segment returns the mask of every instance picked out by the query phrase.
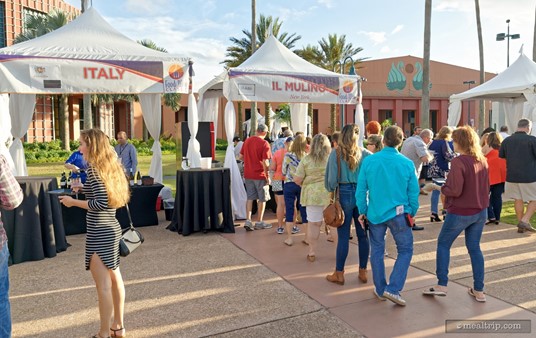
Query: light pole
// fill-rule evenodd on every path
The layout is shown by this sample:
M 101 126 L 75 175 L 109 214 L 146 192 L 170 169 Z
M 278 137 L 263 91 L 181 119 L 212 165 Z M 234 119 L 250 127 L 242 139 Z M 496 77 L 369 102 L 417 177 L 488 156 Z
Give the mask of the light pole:
M 351 62 L 349 71 L 348 75 L 356 75 L 353 58 L 351 56 L 347 56 L 343 61 L 337 60 L 334 64 L 334 66 L 333 71 L 336 72 L 336 66 L 339 65 L 339 73 L 344 75 L 344 71 L 346 63 L 349 59 Z M 340 107 L 341 117 L 341 131 L 345 124 L 345 105 L 341 103 Z
M 507 67 L 509 67 L 509 43 L 510 39 L 516 39 L 520 38 L 520 34 L 510 34 L 509 23 L 510 23 L 510 19 L 508 19 L 506 20 L 507 26 L 507 33 L 498 33 L 496 36 L 496 41 L 502 41 L 506 39 L 507 39 Z
M 475 81 L 473 80 L 466 80 L 468 81 L 463 81 L 463 84 L 467 84 L 469 89 L 470 89 L 472 84 L 475 84 Z M 471 120 L 470 121 L 471 116 L 470 109 L 470 101 L 468 101 L 468 124 L 470 124 Z

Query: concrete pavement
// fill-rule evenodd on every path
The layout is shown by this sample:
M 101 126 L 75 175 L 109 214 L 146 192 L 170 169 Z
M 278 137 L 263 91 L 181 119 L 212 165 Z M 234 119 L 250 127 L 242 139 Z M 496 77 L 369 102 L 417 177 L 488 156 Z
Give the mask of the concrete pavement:
M 344 287 L 325 281 L 325 275 L 334 271 L 335 247 L 322 233 L 316 262 L 311 263 L 306 260 L 307 248 L 301 241 L 303 233 L 296 234 L 292 248 L 283 244 L 284 236 L 276 234 L 275 228 L 246 232 L 242 226 L 236 228 L 236 234 L 198 233 L 185 237 L 167 230 L 163 212 L 159 212 L 160 222 L 158 226 L 140 228 L 147 239 L 138 251 L 122 260 L 121 268 L 126 284 L 126 307 L 125 322 L 128 337 L 164 336 L 169 337 L 325 337 L 329 336 L 352 337 L 445 337 L 445 320 L 486 320 L 490 323 L 517 324 L 514 320 L 529 320 L 521 325 L 536 333 L 536 289 L 532 287 L 536 273 L 535 241 L 536 235 L 518 234 L 514 226 L 502 224 L 486 226 L 482 241 L 486 264 L 486 303 L 478 303 L 467 294 L 467 288 L 472 285 L 470 261 L 461 236 L 455 243 L 451 252 L 450 283 L 447 297 L 424 297 L 422 289 L 435 284 L 435 254 L 436 240 L 441 223 L 427 223 L 429 196 L 420 196 L 422 206 L 416 222 L 426 227 L 424 231 L 414 232 L 415 251 L 403 296 L 409 302 L 405 308 L 377 300 L 372 293 L 372 277 L 369 270 L 369 283 L 363 284 L 357 280 L 357 247 L 353 239 L 347 261 Z M 89 337 L 97 331 L 98 317 L 96 292 L 89 272 L 83 269 L 84 235 L 74 235 L 67 238 L 72 247 L 54 258 L 10 266 L 11 296 L 14 337 Z M 389 236 L 386 266 L 390 272 L 396 251 Z M 531 337 L 531 333 L 518 333 L 512 327 L 497 336 Z M 448 334 L 453 337 L 490 337 L 489 333 L 470 333 Z M 267 219 L 275 222 L 275 214 L 267 212 Z

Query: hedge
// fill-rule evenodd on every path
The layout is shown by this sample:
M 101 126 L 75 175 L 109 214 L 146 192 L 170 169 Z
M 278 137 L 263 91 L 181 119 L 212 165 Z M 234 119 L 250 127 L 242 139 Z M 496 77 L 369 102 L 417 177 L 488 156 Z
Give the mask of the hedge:
M 61 140 L 54 140 L 49 142 L 31 143 L 23 143 L 27 163 L 37 163 L 60 162 L 67 160 L 71 153 L 79 147 L 79 140 L 70 140 L 70 146 L 71 152 L 63 150 L 62 144 Z M 139 156 L 151 156 L 152 152 L 151 149 L 154 143 L 154 139 L 151 138 L 146 141 L 139 139 L 131 139 L 130 142 L 136 147 Z M 180 142 L 177 144 L 174 138 L 170 135 L 168 136 L 162 136 L 160 139 L 162 154 L 175 154 L 177 147 L 181 146 Z M 219 138 L 216 142 L 216 150 L 226 150 L 227 146 L 227 141 Z M 113 147 L 118 143 L 115 139 L 111 141 Z

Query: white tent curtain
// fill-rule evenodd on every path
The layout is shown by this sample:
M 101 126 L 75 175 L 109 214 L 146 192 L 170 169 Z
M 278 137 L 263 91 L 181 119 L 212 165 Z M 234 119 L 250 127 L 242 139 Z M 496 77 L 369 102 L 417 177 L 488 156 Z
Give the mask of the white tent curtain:
M 281 122 L 279 120 L 275 119 L 275 112 L 270 108 L 269 112 L 271 119 L 271 126 L 269 126 L 270 130 L 270 137 L 272 140 L 276 140 L 277 139 L 282 126 Z
M 201 161 L 200 144 L 196 137 L 198 130 L 198 124 L 199 120 L 197 108 L 197 104 L 193 93 L 190 93 L 188 99 L 188 125 L 190 133 L 190 139 L 188 143 L 187 156 L 189 163 L 189 168 L 201 168 Z
M 357 99 L 358 101 L 356 105 L 356 110 L 354 118 L 355 122 L 359 128 L 360 134 L 359 132 L 358 144 L 362 146 L 365 134 L 364 112 L 364 111 L 362 103 L 362 96 L 363 98 L 361 87 L 361 81 L 362 80 L 358 81 L 358 97 Z
M 15 166 L 8 148 L 12 143 L 13 139 L 11 133 L 11 118 L 9 112 L 9 98 L 8 94 L 0 94 L 0 154 L 4 155 L 11 170 L 14 175 L 16 175 Z
M 307 133 L 307 103 L 290 103 L 291 122 L 291 126 L 294 133 L 299 131 Z
M 505 122 L 510 131 L 513 132 L 517 129 L 517 124 L 520 119 L 524 117 L 523 115 L 524 109 L 524 102 L 520 102 L 519 100 L 515 100 L 511 99 L 512 100 L 502 101 L 500 103 L 500 107 L 505 113 Z
M 236 114 L 232 102 L 227 102 L 225 107 L 224 120 L 228 144 L 224 164 L 225 167 L 230 169 L 231 177 L 231 199 L 233 214 L 236 219 L 246 219 L 246 210 L 247 196 L 236 160 L 234 152 L 233 137 L 235 131 L 236 121 Z
M 161 129 L 161 94 L 140 94 L 139 97 L 144 121 L 151 136 L 153 137 L 154 141 L 152 148 L 153 155 L 151 161 L 149 172 L 149 176 L 153 177 L 155 182 L 162 183 L 163 179 L 162 166 L 162 156 L 161 145 L 159 140 Z
M 12 127 L 11 128 L 11 133 L 14 137 L 14 141 L 9 150 L 14 162 L 17 176 L 28 176 L 24 151 L 21 139 L 26 134 L 33 116 L 36 100 L 36 94 L 11 94 L 9 102 L 9 110 L 11 118 Z
M 456 99 L 457 100 L 451 100 L 450 105 L 449 103 L 448 114 L 447 125 L 452 127 L 456 127 L 458 124 L 461 117 L 461 101 Z
M 214 136 L 217 140 L 218 123 L 218 119 L 219 103 L 220 93 L 212 91 L 208 91 L 200 95 L 198 104 L 199 122 L 213 122 L 215 134 Z

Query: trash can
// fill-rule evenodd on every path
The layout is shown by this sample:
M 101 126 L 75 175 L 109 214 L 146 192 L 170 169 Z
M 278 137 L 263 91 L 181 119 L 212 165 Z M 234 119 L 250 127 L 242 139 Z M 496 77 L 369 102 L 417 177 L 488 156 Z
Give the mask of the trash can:
M 165 213 L 165 217 L 166 221 L 171 221 L 172 219 L 174 208 L 175 199 L 174 198 L 170 198 L 163 201 L 164 209 Z

